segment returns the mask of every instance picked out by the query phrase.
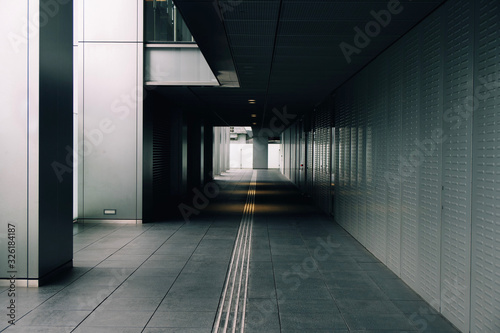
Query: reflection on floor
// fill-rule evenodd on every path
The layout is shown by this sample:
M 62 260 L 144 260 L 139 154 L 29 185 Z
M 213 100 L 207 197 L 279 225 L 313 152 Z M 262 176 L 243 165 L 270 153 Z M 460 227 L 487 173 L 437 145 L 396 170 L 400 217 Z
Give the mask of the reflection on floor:
M 243 211 L 252 170 L 229 172 L 217 179 L 216 186 L 221 191 L 199 215 L 191 215 L 187 221 L 182 220 L 140 225 L 92 224 L 74 224 L 74 268 L 54 282 L 36 289 L 19 288 L 16 300 L 18 323 L 8 328 L 6 316 L 0 326 L 7 332 L 198 332 L 211 332 Z M 314 208 L 299 192 L 276 171 L 258 171 L 246 313 L 245 332 L 457 332 L 450 324 L 340 227 Z M 8 299 L 5 288 L 0 295 L 0 306 L 6 310 Z

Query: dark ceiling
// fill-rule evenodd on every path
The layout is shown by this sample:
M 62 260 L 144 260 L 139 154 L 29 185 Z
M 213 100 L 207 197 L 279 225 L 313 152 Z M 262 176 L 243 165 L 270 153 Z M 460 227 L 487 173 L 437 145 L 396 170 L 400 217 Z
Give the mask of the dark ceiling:
M 273 109 L 282 110 L 286 107 L 287 113 L 302 114 L 311 110 L 329 94 L 439 6 L 444 0 L 402 0 L 398 6 L 396 1 L 341 1 L 327 0 L 309 1 L 287 0 L 177 0 L 176 3 L 200 48 L 218 79 L 223 85 L 219 87 L 157 87 L 161 92 L 183 107 L 196 109 L 211 115 L 216 125 L 251 126 L 254 121 L 260 126 L 268 127 L 274 114 Z M 367 25 L 372 29 L 369 43 L 352 54 L 349 64 L 340 46 L 343 42 L 355 47 L 356 27 L 364 31 Z M 389 21 L 387 16 L 381 16 L 385 27 L 378 23 L 379 32 L 372 12 L 388 11 L 388 6 L 393 12 Z M 255 104 L 249 104 L 249 100 L 256 100 Z M 255 119 L 250 114 L 257 114 Z

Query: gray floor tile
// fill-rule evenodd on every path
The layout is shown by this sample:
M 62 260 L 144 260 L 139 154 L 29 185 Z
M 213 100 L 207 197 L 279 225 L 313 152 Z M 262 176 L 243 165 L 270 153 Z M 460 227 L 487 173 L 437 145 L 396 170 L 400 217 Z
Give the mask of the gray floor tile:
M 100 310 L 119 311 L 125 311 L 136 308 L 140 311 L 153 311 L 157 309 L 161 302 L 163 298 L 154 297 L 156 298 L 123 298 L 111 296 L 103 302 L 99 307 Z
M 201 298 L 194 295 L 187 297 L 184 296 L 177 298 L 167 295 L 160 305 L 158 309 L 159 312 L 179 311 L 183 312 L 202 311 L 211 311 L 215 312 L 218 306 L 220 298 L 219 297 L 209 298 Z
M 214 321 L 215 315 L 215 311 L 193 311 L 187 312 L 171 311 L 166 312 L 156 312 L 151 320 L 146 327 L 151 328 L 194 328 L 211 329 Z
M 316 299 L 308 300 L 310 299 L 302 299 L 298 300 L 290 299 L 286 299 L 278 301 L 280 312 L 285 313 L 293 313 L 297 312 L 306 313 L 310 312 L 317 313 L 339 313 L 339 310 L 337 306 L 336 302 L 331 299 L 322 300 Z
M 18 326 L 12 326 L 1 332 L 16 333 L 69 333 L 73 331 L 73 327 L 57 327 L 53 326 L 43 327 L 38 327 Z M 2 329 L 1 327 L 0 330 Z
M 358 289 L 344 288 L 342 289 L 330 289 L 334 299 L 339 300 L 343 299 L 362 300 L 389 300 L 389 297 L 383 292 L 379 289 Z
M 17 322 L 15 326 L 36 326 L 41 327 L 45 326 L 62 327 L 75 327 L 89 315 L 91 311 L 67 310 L 35 309 Z
M 26 315 L 15 328 L 10 328 L 5 332 L 70 332 L 77 324 L 76 333 L 125 333 L 140 332 L 197 333 L 210 332 L 216 315 L 247 191 L 250 172 L 230 172 L 221 177 L 224 191 L 204 213 L 206 217 L 195 217 L 187 224 L 182 220 L 140 225 L 121 225 L 90 223 L 74 224 L 74 268 L 56 280 L 48 287 L 18 290 L 18 317 Z M 259 184 L 254 222 L 245 333 L 285 333 L 312 332 L 316 333 L 333 332 L 348 333 L 415 332 L 440 333 L 457 332 L 451 324 L 436 312 L 394 274 L 346 232 L 302 198 L 298 202 L 296 190 L 288 183 L 276 181 L 284 178 L 272 172 L 259 172 Z M 259 204 L 273 206 L 273 210 L 259 211 Z M 229 206 L 234 212 L 223 212 L 220 208 Z M 279 191 L 281 198 L 272 197 Z
M 351 330 L 388 330 L 410 331 L 415 330 L 415 326 L 413 326 L 409 320 L 404 315 L 392 314 L 368 313 L 361 314 L 343 314 L 344 317 L 348 325 Z
M 341 312 L 351 314 L 362 314 L 366 313 L 379 314 L 404 314 L 390 301 L 365 300 L 339 299 L 336 300 L 336 301 Z
M 143 332 L 144 333 L 209 333 L 211 332 L 211 328 L 151 328 L 147 327 Z
M 129 327 L 127 328 L 135 327 L 140 328 L 144 327 L 153 314 L 153 311 L 142 311 L 130 309 L 127 311 L 122 310 L 116 311 L 105 310 L 97 309 L 82 323 L 82 327 L 92 326 L 103 327 Z
M 306 331 L 314 331 L 318 329 L 345 330 L 348 328 L 340 313 L 333 313 L 301 312 L 291 312 L 289 313 L 280 313 L 281 326 L 284 330 L 295 329 Z

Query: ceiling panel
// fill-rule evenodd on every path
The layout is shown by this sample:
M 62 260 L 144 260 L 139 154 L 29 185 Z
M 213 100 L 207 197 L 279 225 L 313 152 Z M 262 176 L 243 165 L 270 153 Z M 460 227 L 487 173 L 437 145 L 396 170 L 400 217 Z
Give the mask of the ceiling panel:
M 391 16 L 391 22 L 370 39 L 369 45 L 361 49 L 359 54 L 353 54 L 349 64 L 340 47 L 341 42 L 354 44 L 355 28 L 365 29 L 367 23 L 374 20 L 373 11 L 377 12 L 387 8 L 388 1 L 286 0 L 202 0 L 198 1 L 176 0 L 189 27 L 196 26 L 199 33 L 192 32 L 202 51 L 206 50 L 208 54 L 230 54 L 241 88 L 201 87 L 191 87 L 188 92 L 180 93 L 179 103 L 187 107 L 206 109 L 205 114 L 213 114 L 215 124 L 250 125 L 254 120 L 249 115 L 256 112 L 258 124 L 268 124 L 273 114 L 271 109 L 285 106 L 297 113 L 305 113 L 318 104 L 329 94 L 407 32 L 444 1 L 440 0 L 417 1 L 401 0 L 402 12 Z M 216 24 L 222 23 L 223 27 L 210 37 L 201 25 L 211 24 L 199 21 L 200 13 L 192 13 L 198 8 L 208 9 L 199 4 L 207 4 L 219 11 Z M 248 105 L 248 99 L 258 99 L 255 105 Z M 214 52 L 213 47 L 223 47 L 224 51 Z M 192 96 L 197 101 L 190 104 L 188 96 Z M 172 96 L 179 92 L 172 90 Z M 166 87 L 165 93 L 171 88 Z M 221 43 L 222 39 L 228 42 Z

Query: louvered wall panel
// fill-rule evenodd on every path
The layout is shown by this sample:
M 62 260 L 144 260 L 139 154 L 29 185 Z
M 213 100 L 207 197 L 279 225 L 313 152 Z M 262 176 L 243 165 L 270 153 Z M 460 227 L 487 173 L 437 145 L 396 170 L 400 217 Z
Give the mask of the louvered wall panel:
M 298 185 L 297 165 L 298 153 L 297 147 L 298 147 L 297 141 L 298 139 L 298 133 L 297 131 L 298 125 L 296 122 L 295 124 L 291 126 L 291 130 L 293 133 L 293 139 L 291 142 L 291 162 L 290 160 L 291 166 L 291 179 L 293 183 Z
M 441 222 L 441 143 L 434 140 L 434 134 L 442 127 L 443 86 L 443 14 L 434 12 L 419 28 L 421 35 L 421 88 L 420 111 L 420 138 L 416 147 L 420 161 L 419 216 L 419 237 L 418 241 L 419 257 L 418 263 L 419 281 L 418 290 L 425 300 L 439 310 L 440 302 L 440 268 Z
M 332 166 L 334 171 L 333 192 L 333 215 L 334 219 L 338 224 L 338 214 L 341 209 L 340 205 L 338 192 L 339 186 L 339 181 L 340 173 L 339 175 L 340 161 L 340 133 L 339 129 L 340 127 L 338 122 L 339 118 L 338 97 L 334 97 L 333 104 L 332 116 L 334 120 L 334 140 L 332 149 L 334 152 L 334 165 Z
M 442 313 L 458 327 L 464 330 L 468 330 L 470 299 L 469 301 L 470 279 L 470 229 L 471 163 L 472 159 L 471 152 L 472 118 L 467 119 L 458 117 L 456 112 L 462 107 L 465 100 L 472 95 L 473 64 L 472 59 L 473 53 L 472 6 L 470 1 L 457 1 L 447 4 L 445 35 L 444 104 L 443 126 L 445 138 L 443 145 L 442 242 L 441 269 L 441 305 Z
M 351 205 L 352 207 L 351 198 L 351 130 L 351 116 L 352 110 L 349 106 L 350 100 L 348 97 L 348 89 L 350 88 L 345 88 L 342 93 L 344 114 L 345 118 L 344 135 L 344 174 L 343 191 L 343 195 L 345 199 L 344 204 L 344 215 L 342 220 L 342 224 L 347 231 L 351 232 Z
M 349 196 L 349 186 L 350 164 L 350 123 L 349 121 L 350 117 L 349 110 L 347 106 L 347 102 L 346 89 L 342 89 L 338 95 L 341 102 L 342 124 L 341 128 L 343 132 L 342 139 L 342 143 L 341 143 L 343 154 L 342 160 L 343 164 L 342 171 L 341 189 L 342 203 L 342 214 L 341 223 L 343 227 L 347 230 L 349 229 L 349 208 L 348 204 Z
M 322 181 L 321 198 L 323 210 L 326 214 L 330 214 L 330 166 L 331 154 L 330 150 L 331 146 L 331 128 L 330 107 L 330 103 L 325 103 L 324 107 L 322 110 L 322 138 L 323 144 L 322 151 L 323 149 L 322 166 Z
M 290 156 L 289 163 L 289 168 L 290 178 L 294 183 L 295 181 L 295 172 L 294 168 L 295 160 L 295 152 L 296 132 L 296 127 L 295 125 L 290 128 L 290 142 L 289 147 L 290 153 L 289 151 Z
M 500 332 L 500 30 L 499 26 L 500 18 L 500 1 L 476 1 L 476 35 L 477 45 L 475 65 L 475 88 L 476 106 L 474 118 L 474 131 L 473 198 L 472 219 L 473 223 L 472 284 L 472 323 L 471 327 L 473 332 Z
M 287 143 L 285 147 L 285 155 L 287 156 L 286 163 L 286 173 L 288 178 L 291 178 L 291 143 L 293 138 L 291 128 L 288 132 L 287 130 Z
M 346 174 L 346 125 L 346 119 L 345 100 L 344 89 L 340 88 L 335 97 L 335 105 L 336 129 L 337 135 L 336 146 L 338 147 L 337 166 L 337 174 L 335 188 L 336 194 L 335 198 L 336 206 L 336 213 L 335 220 L 341 225 L 345 227 L 345 222 L 346 202 L 347 198 L 345 190 Z
M 328 103 L 325 103 L 314 112 L 315 123 L 314 121 L 315 140 L 314 144 L 315 148 L 315 180 L 314 199 L 316 203 L 325 213 L 329 213 L 330 189 L 329 185 L 330 173 L 330 135 L 331 127 L 330 112 Z
M 354 95 L 352 95 L 355 87 L 351 86 L 348 91 L 350 91 L 349 98 L 350 96 L 348 113 L 350 114 L 350 142 L 349 149 L 350 147 L 349 188 L 349 200 L 348 204 L 349 218 L 349 231 L 354 237 L 358 237 L 358 218 L 357 220 L 358 212 L 358 206 L 357 193 L 358 189 L 357 176 L 358 169 L 357 168 L 357 152 L 358 138 L 357 134 L 358 130 L 357 109 L 358 105 Z
M 171 127 L 172 123 L 169 117 L 164 115 L 163 113 L 155 112 L 153 116 L 153 170 L 152 172 L 153 176 L 152 187 L 153 209 L 154 218 L 160 218 L 164 217 L 165 211 L 164 206 L 169 201 L 171 174 L 171 163 L 174 161 L 172 157 L 172 139 L 171 141 L 172 131 Z
M 419 139 L 420 66 L 419 50 L 420 46 L 420 37 L 417 30 L 412 30 L 407 36 L 405 40 L 405 57 L 403 75 L 404 89 L 403 87 L 402 122 L 403 138 L 401 170 L 402 182 L 402 227 L 401 240 L 402 244 L 401 251 L 401 276 L 404 281 L 413 288 L 416 289 L 418 285 L 418 233 L 419 209 L 418 211 L 419 199 L 418 195 L 419 187 L 419 175 L 420 167 L 414 156 L 416 150 L 415 141 Z
M 321 152 L 319 148 L 320 141 L 320 132 L 317 126 L 318 124 L 318 114 L 315 110 L 312 114 L 313 121 L 312 122 L 313 133 L 314 133 L 312 145 L 313 145 L 313 182 L 314 182 L 311 194 L 312 194 L 313 199 L 316 204 L 318 203 L 318 193 L 321 182 L 320 181 L 320 175 L 319 171 L 320 163 L 320 154 Z
M 387 191 L 387 266 L 397 274 L 400 275 L 401 246 L 401 177 L 399 171 L 399 167 L 402 145 L 402 130 L 401 126 L 402 122 L 402 108 L 403 66 L 404 50 L 402 41 L 399 41 L 395 46 L 388 51 L 387 56 L 391 62 L 391 70 L 389 73 L 388 95 L 387 136 L 387 171 L 383 173 L 388 185 Z
M 373 69 L 373 73 L 371 77 L 378 77 L 378 83 L 371 89 L 373 94 L 370 100 L 373 104 L 371 111 L 372 119 L 371 125 L 367 127 L 367 147 L 372 146 L 372 178 L 367 183 L 373 184 L 372 198 L 374 205 L 372 213 L 374 217 L 375 241 L 373 253 L 378 259 L 387 264 L 386 250 L 387 246 L 387 191 L 388 183 L 383 174 L 387 171 L 387 142 L 386 138 L 387 134 L 388 84 L 388 72 L 389 68 L 387 65 L 389 62 L 387 58 L 377 58 L 372 65 Z
M 357 170 L 355 199 L 356 201 L 356 212 L 355 219 L 357 227 L 357 237 L 360 243 L 366 246 L 367 229 L 366 218 L 366 161 L 365 157 L 366 149 L 365 135 L 366 129 L 366 107 L 367 99 L 365 87 L 365 82 L 366 78 L 361 74 L 354 89 L 355 89 L 355 98 L 354 102 L 356 106 L 356 113 L 357 143 L 356 147 L 357 163 L 356 168 Z
M 306 136 L 307 142 L 307 157 L 306 161 L 307 173 L 307 193 L 311 194 L 313 190 L 313 186 L 314 160 L 313 161 L 314 153 L 314 147 L 313 143 L 314 137 L 314 132 L 311 130 L 307 132 L 307 138 Z
M 366 72 L 362 79 L 366 93 L 364 101 L 364 111 L 365 117 L 364 121 L 365 127 L 365 170 L 364 191 L 366 206 L 364 213 L 366 223 L 366 238 L 365 245 L 367 249 L 375 253 L 377 244 L 382 230 L 378 229 L 376 223 L 376 215 L 375 194 L 377 191 L 375 184 L 375 158 L 374 160 L 375 149 L 373 146 L 373 141 L 375 114 L 375 108 L 377 99 L 382 97 L 376 95 L 374 90 L 368 89 L 370 77 L 376 77 L 376 68 L 372 64 L 367 67 Z

